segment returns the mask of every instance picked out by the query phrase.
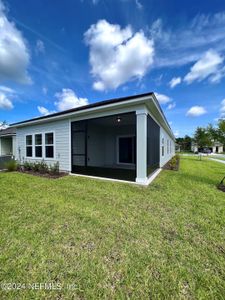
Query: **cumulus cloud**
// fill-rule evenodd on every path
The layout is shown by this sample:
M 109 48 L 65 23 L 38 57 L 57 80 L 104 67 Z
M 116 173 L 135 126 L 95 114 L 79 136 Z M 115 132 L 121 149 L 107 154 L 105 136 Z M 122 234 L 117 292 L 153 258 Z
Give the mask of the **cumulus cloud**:
M 72 89 L 67 89 L 66 88 L 62 89 L 62 92 L 55 93 L 56 98 L 59 100 L 55 102 L 55 106 L 56 105 L 58 111 L 61 111 L 77 107 L 83 106 L 88 104 L 88 99 L 86 98 L 79 98 Z
M 200 106 L 194 106 L 192 107 L 187 111 L 186 115 L 192 117 L 196 117 L 206 114 L 207 112 L 204 107 Z
M 9 110 L 13 109 L 13 105 L 11 100 L 2 92 L 0 90 L 0 109 Z
M 222 74 L 221 73 L 223 68 L 221 68 L 221 64 L 223 63 L 224 59 L 220 54 L 213 50 L 209 50 L 192 66 L 189 73 L 184 77 L 184 81 L 188 83 L 189 84 L 193 82 L 194 81 L 201 81 L 207 78 L 212 82 L 218 82 L 221 78 Z M 220 74 L 219 76 L 218 78 L 218 74 Z
M 30 57 L 26 42 L 22 34 L 16 27 L 14 23 L 9 21 L 6 14 L 5 8 L 1 0 L 0 1 L 0 79 L 7 80 L 13 80 L 20 83 L 30 83 L 31 81 L 30 77 L 28 76 L 27 69 L 30 59 Z
M 42 106 L 38 106 L 37 108 L 41 115 L 45 116 L 51 114 L 55 113 L 57 111 L 50 111 L 46 108 Z
M 169 83 L 170 87 L 173 88 L 179 84 L 180 84 L 182 80 L 181 81 L 181 77 L 174 77 L 174 79 L 173 77 Z
M 140 79 L 145 75 L 149 68 L 153 64 L 154 50 L 154 41 L 147 38 L 142 31 L 134 33 L 130 25 L 123 29 L 118 25 L 111 24 L 104 20 L 99 20 L 96 24 L 92 25 L 84 35 L 86 44 L 90 47 L 89 60 L 91 67 L 91 73 L 95 80 L 93 86 L 93 88 L 100 91 L 114 89 L 127 82 L 134 79 Z
M 42 55 L 45 51 L 45 46 L 43 41 L 39 39 L 36 41 L 36 45 L 35 50 L 37 54 L 40 53 L 42 53 Z
M 168 110 L 171 110 L 176 107 L 176 103 L 174 102 L 172 103 L 170 103 L 167 107 Z
M 155 94 L 155 95 L 160 104 L 166 104 L 172 101 L 172 99 L 166 95 L 157 93 L 156 91 Z

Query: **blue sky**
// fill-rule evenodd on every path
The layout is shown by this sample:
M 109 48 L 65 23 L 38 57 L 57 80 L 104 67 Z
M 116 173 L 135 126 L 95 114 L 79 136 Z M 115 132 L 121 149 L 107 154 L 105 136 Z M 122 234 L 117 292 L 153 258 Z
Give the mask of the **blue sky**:
M 154 91 L 176 135 L 192 134 L 197 126 L 203 126 L 209 123 L 216 124 L 218 118 L 225 117 L 225 2 L 221 0 L 208 1 L 142 0 L 80 0 L 50 1 L 0 0 L 0 121 L 5 120 L 10 123 L 106 99 Z

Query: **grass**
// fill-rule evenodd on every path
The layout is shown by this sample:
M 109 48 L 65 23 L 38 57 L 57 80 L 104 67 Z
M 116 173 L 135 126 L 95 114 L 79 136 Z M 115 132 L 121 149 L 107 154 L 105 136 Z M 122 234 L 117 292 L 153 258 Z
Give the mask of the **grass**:
M 51 180 L 18 173 L 0 173 L 1 192 L 0 201 L 0 283 L 22 283 L 22 289 L 0 290 L 0 299 L 206 299 L 223 299 L 225 288 L 225 246 L 224 241 L 225 195 L 214 186 L 224 177 L 225 165 L 207 160 L 198 161 L 197 157 L 182 157 L 180 171 L 162 171 L 156 180 L 147 188 L 124 184 L 68 176 L 55 180 Z M 47 289 L 33 289 L 28 284 L 51 283 L 58 284 L 59 290 Z

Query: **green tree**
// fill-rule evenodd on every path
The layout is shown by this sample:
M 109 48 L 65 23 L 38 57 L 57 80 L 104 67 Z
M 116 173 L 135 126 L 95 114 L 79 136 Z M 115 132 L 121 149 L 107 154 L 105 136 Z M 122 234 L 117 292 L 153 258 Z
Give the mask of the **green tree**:
M 218 123 L 218 129 L 219 137 L 219 141 L 224 144 L 225 147 L 225 119 L 220 119 Z
M 210 135 L 206 128 L 201 127 L 197 127 L 197 128 L 194 135 L 194 140 L 198 145 L 199 148 L 203 148 L 208 146 L 208 147 L 212 146 L 212 140 Z

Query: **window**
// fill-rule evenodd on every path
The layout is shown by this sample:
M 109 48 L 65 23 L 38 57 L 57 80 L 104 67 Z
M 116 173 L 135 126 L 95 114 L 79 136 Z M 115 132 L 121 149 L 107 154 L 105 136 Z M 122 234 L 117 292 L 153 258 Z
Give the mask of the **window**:
M 167 138 L 167 154 L 169 154 L 169 140 Z
M 162 156 L 164 156 L 164 138 L 162 138 Z
M 125 136 L 123 137 L 119 137 L 118 140 L 118 163 L 127 164 L 135 164 L 136 160 L 136 140 L 135 136 Z
M 35 134 L 35 157 L 40 158 L 42 158 L 42 134 Z
M 46 133 L 45 136 L 45 157 L 48 158 L 54 158 L 54 134 L 52 133 Z
M 172 152 L 172 143 L 170 139 L 170 155 Z
M 33 153 L 32 148 L 32 135 L 27 135 L 26 138 L 26 156 L 28 157 L 32 157 Z

